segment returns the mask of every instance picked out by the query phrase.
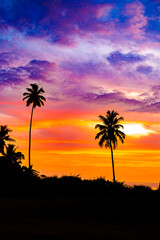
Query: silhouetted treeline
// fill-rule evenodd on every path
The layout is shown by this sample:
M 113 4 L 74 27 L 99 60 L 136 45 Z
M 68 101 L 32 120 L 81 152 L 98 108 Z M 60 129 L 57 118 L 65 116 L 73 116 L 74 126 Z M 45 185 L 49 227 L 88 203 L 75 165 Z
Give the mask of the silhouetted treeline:
M 128 186 L 121 182 L 113 182 L 106 180 L 102 177 L 91 180 L 83 179 L 78 175 L 76 176 L 48 177 L 41 175 L 35 170 L 32 167 L 28 168 L 22 165 L 23 155 L 13 144 L 7 144 L 1 149 L 0 164 L 0 210 L 1 214 L 0 239 L 31 239 L 57 239 L 62 240 L 71 239 L 75 239 L 79 240 L 84 239 L 102 240 L 107 239 L 111 240 L 116 239 L 139 239 L 143 240 L 152 239 L 160 239 L 159 225 L 160 223 L 160 189 L 153 191 L 150 187 L 142 186 Z
M 89 197 L 92 196 L 107 196 L 115 194 L 128 194 L 132 195 L 139 194 L 148 195 L 159 194 L 160 190 L 152 191 L 151 188 L 143 186 L 135 186 L 133 187 L 127 186 L 123 183 L 106 181 L 103 177 L 91 180 L 82 180 L 78 174 L 77 176 L 47 177 L 43 175 L 40 176 L 38 172 L 32 168 L 32 165 L 28 168 L 22 165 L 22 162 L 25 156 L 19 151 L 18 151 L 16 146 L 12 144 L 7 144 L 7 142 L 16 141 L 9 136 L 11 130 L 6 126 L 0 126 L 0 195 L 3 196 L 24 195 L 37 196 L 54 196 L 52 197 L 67 196 Z
M 39 176 L 37 172 L 34 170 L 24 167 L 19 164 L 11 162 L 8 160 L 0 158 L 0 195 L 11 196 L 15 195 L 34 196 L 44 197 L 49 196 L 58 197 L 63 196 L 70 197 L 75 196 L 82 197 L 99 196 L 116 195 L 114 194 L 123 195 L 155 195 L 155 194 L 159 195 L 160 190 L 154 191 L 149 187 L 143 186 L 136 186 L 132 187 L 124 184 L 125 183 L 106 181 L 103 177 L 91 180 L 86 179 L 82 180 L 80 176 L 64 176 L 60 177 L 54 176 L 53 177 Z

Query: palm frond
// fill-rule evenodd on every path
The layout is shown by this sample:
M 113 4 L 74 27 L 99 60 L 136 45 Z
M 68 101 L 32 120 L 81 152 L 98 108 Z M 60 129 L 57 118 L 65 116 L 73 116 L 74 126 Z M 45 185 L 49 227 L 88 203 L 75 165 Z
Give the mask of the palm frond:
M 108 119 L 108 117 L 114 118 L 120 114 L 113 110 L 111 111 L 107 111 L 106 115 Z
M 113 142 L 112 140 L 113 148 L 113 149 L 117 149 L 116 148 L 118 144 L 117 138 L 116 136 Z
M 121 143 L 125 143 L 124 142 L 125 137 L 124 137 L 118 132 L 116 132 L 117 136 L 121 142 Z
M 105 143 L 105 147 L 108 148 L 110 148 L 110 140 L 108 139 L 106 139 Z
M 43 88 L 40 88 L 37 93 L 37 94 L 44 93 L 45 92 Z
M 99 146 L 102 147 L 103 147 L 103 145 L 105 142 L 107 138 L 106 134 L 104 134 L 101 138 L 99 142 Z
M 31 85 L 34 92 L 38 92 L 38 86 L 35 82 L 34 84 L 30 84 L 30 87 Z
M 101 130 L 108 128 L 107 127 L 107 126 L 99 124 L 96 124 L 95 127 L 95 129 L 98 128 Z
M 26 101 L 26 106 L 29 106 L 32 102 L 30 98 Z
M 26 90 L 32 93 L 33 91 L 34 90 L 30 88 L 26 88 Z
M 26 92 L 25 93 L 24 91 L 23 96 L 27 95 L 30 96 L 30 93 Z
M 124 126 L 121 124 L 118 124 L 114 125 L 114 128 L 117 129 L 121 128 L 124 129 Z
M 125 133 L 119 130 L 116 130 L 116 135 L 117 133 L 122 136 L 123 139 L 125 139 L 126 135 Z
M 118 117 L 120 118 L 115 118 L 113 122 L 113 124 L 118 124 L 119 122 L 124 120 L 124 118 L 122 117 Z
M 44 105 L 44 103 L 40 98 L 39 100 L 41 105 Z
M 97 136 L 96 134 L 95 139 L 98 139 L 101 135 L 105 134 L 106 131 L 104 130 L 100 131 L 102 132 L 97 133 Z
M 5 136 L 4 139 L 6 141 L 16 141 L 14 139 L 10 138 L 9 134 L 8 136 Z
M 4 151 L 5 146 L 7 146 L 7 143 L 5 142 L 12 141 L 16 141 L 9 136 L 9 132 L 13 131 L 6 126 L 8 125 L 3 125 L 5 126 L 0 126 L 0 153 L 2 153 L 4 155 L 5 152 Z
M 107 118 L 103 117 L 105 116 L 99 115 L 100 120 L 106 125 L 108 124 L 108 122 Z
M 27 99 L 31 96 L 25 96 L 23 99 L 23 102 L 26 98 Z
M 44 101 L 46 101 L 46 98 L 44 96 L 40 95 L 37 96 Z

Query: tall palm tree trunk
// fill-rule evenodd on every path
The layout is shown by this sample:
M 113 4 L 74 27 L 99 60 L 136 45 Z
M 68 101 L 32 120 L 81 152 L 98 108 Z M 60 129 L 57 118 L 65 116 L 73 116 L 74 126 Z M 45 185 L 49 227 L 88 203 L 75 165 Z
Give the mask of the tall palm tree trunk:
M 115 182 L 115 174 L 114 165 L 113 152 L 112 143 L 110 141 L 111 154 L 112 159 L 112 163 L 113 177 L 113 182 Z
M 31 148 L 31 131 L 32 125 L 33 111 L 33 106 L 32 104 L 31 116 L 30 123 L 29 136 L 29 169 L 31 169 L 31 160 L 30 156 Z

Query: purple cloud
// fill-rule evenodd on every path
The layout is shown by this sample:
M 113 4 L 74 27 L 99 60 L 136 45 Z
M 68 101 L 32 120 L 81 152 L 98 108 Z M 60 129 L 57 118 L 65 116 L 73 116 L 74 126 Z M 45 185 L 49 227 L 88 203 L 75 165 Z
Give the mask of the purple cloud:
M 138 66 L 137 68 L 137 72 L 147 75 L 151 73 L 153 69 L 151 68 L 153 67 L 147 66 Z
M 4 66 L 9 65 L 9 62 L 3 58 L 1 59 L 0 57 L 0 67 Z
M 146 15 L 145 17 L 145 6 L 139 1 L 134 1 L 126 4 L 125 7 L 124 15 L 128 18 L 127 19 L 124 25 L 124 32 L 128 37 L 132 37 L 131 36 L 135 39 L 144 39 L 146 32 L 146 28 L 148 24 L 148 19 Z
M 18 84 L 29 78 L 32 79 L 48 81 L 48 74 L 53 71 L 54 71 L 55 63 L 51 63 L 47 61 L 37 60 L 33 60 L 28 63 L 28 64 L 24 66 L 14 67 L 8 67 L 0 70 L 0 82 L 2 85 L 17 84 Z
M 152 86 L 149 92 L 148 90 L 148 93 L 144 93 L 140 94 L 139 98 L 143 100 L 140 101 L 142 102 L 142 106 L 141 106 L 131 109 L 131 111 L 140 112 L 147 112 L 160 113 L 160 85 L 155 85 L 157 86 Z
M 80 41 L 75 38 L 77 37 L 81 39 L 90 39 L 96 37 L 105 39 L 109 39 L 113 42 L 127 40 L 128 43 L 131 40 L 144 40 L 150 37 L 150 33 L 158 29 L 159 32 L 159 9 L 156 1 L 148 0 L 146 5 L 142 0 L 129 1 L 107 0 L 100 1 L 98 0 L 83 0 L 79 1 L 75 0 L 63 0 L 59 1 L 47 0 L 25 0 L 21 1 L 17 0 L 11 1 L 6 0 L 1 1 L 0 12 L 1 19 L 0 22 L 0 29 L 4 29 L 12 32 L 14 29 L 19 32 L 24 36 L 43 38 L 50 42 L 73 46 Z M 152 23 L 152 29 L 147 26 L 151 21 L 153 13 L 156 15 L 153 25 Z M 3 35 L 7 34 L 5 31 Z
M 29 73 L 29 78 L 34 79 L 44 79 L 42 80 L 46 79 L 46 77 L 47 73 L 51 70 L 53 70 L 55 64 L 53 63 L 47 62 L 49 61 L 39 60 L 33 60 L 29 62 L 26 66 L 22 67 L 19 67 L 23 69 L 28 73 Z
M 110 63 L 114 65 L 115 64 L 125 64 L 123 63 L 128 64 L 138 62 L 144 61 L 145 57 L 141 55 L 135 54 L 130 52 L 126 54 L 124 54 L 118 51 L 114 52 L 112 52 L 107 58 L 107 59 Z
M 19 31 L 22 32 L 28 36 L 43 37 L 48 37 L 48 41 L 72 45 L 75 41 L 73 36 L 76 34 L 83 36 L 88 35 L 88 31 L 91 32 L 108 32 L 108 24 L 106 24 L 100 19 L 109 15 L 109 13 L 112 8 L 113 4 L 109 3 L 95 3 L 91 1 L 84 1 L 78 2 L 73 0 L 69 1 L 64 0 L 60 1 L 46 0 L 35 1 L 31 0 L 24 0 L 23 3 L 15 0 L 14 3 L 7 1 L 6 3 L 2 3 L 0 7 L 0 13 L 2 20 L 2 25 L 4 28 L 4 23 L 15 28 Z
M 104 73 L 107 73 L 107 67 L 105 63 L 91 60 L 90 61 L 84 62 L 74 62 L 69 61 L 61 63 L 60 66 L 63 70 L 68 70 L 72 72 L 74 76 L 82 78 L 80 77 L 82 77 L 90 75 L 94 76 L 92 75 L 104 76 Z
M 117 91 L 118 92 L 111 92 L 100 94 L 87 93 L 82 96 L 82 98 L 84 101 L 97 103 L 102 104 L 106 104 L 115 103 L 124 104 L 129 107 L 131 106 L 137 107 L 135 106 L 139 107 L 144 105 L 144 102 L 134 99 L 130 99 L 126 97 L 125 93 Z
M 136 108 L 137 109 L 133 109 L 130 111 L 141 112 L 149 112 L 156 113 L 160 113 L 160 102 L 155 102 L 157 103 L 149 104 L 147 106 L 147 104 L 142 107 Z
M 157 91 L 155 92 L 160 91 L 160 85 L 155 85 L 151 87 L 152 92 L 153 91 Z
M 47 99 L 54 102 L 61 102 L 63 100 L 61 98 L 55 97 L 48 97 Z
M 10 68 L 8 69 L 4 69 L 0 70 L 0 84 L 5 85 L 19 84 L 20 83 L 24 80 L 23 79 L 27 77 L 27 75 L 22 69 L 18 68 Z
M 18 56 L 16 52 L 4 52 L 0 53 L 0 68 L 5 67 L 3 66 L 8 66 L 16 60 L 18 60 Z
M 125 93 L 123 92 L 118 91 L 116 92 L 108 92 L 101 94 L 92 93 L 88 93 L 81 95 L 81 99 L 84 101 L 92 103 L 103 104 L 118 104 L 119 107 L 122 106 L 125 108 L 125 111 L 142 112 L 149 112 L 160 113 L 160 93 L 159 96 L 158 96 L 153 93 L 153 94 L 151 97 L 148 93 L 144 93 L 139 96 L 139 97 L 143 97 L 143 99 L 138 99 L 130 98 L 126 97 Z

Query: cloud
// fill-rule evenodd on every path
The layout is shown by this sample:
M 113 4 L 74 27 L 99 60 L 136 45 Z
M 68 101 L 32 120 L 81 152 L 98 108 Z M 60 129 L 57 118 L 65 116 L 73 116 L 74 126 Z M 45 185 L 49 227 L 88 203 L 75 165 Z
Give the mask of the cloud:
M 125 27 L 124 29 L 126 33 L 129 37 L 131 35 L 136 39 L 143 39 L 145 36 L 145 27 L 147 26 L 148 22 L 148 20 L 146 16 L 145 15 L 145 8 L 143 4 L 139 1 L 135 1 L 131 3 L 127 3 L 125 6 L 124 16 L 125 14 L 127 17 L 127 19 L 125 23 Z
M 154 86 L 153 85 L 148 93 L 144 93 L 139 96 L 141 100 L 143 103 L 143 105 L 138 107 L 138 108 L 131 109 L 132 111 L 141 112 L 145 112 L 160 113 L 160 86 L 158 85 Z
M 144 61 L 145 57 L 141 55 L 140 55 L 130 52 L 126 54 L 124 54 L 118 51 L 114 51 L 116 52 L 112 52 L 107 58 L 108 61 L 112 64 L 125 64 L 123 63 L 127 64 L 139 62 Z
M 29 78 L 34 79 L 40 79 L 44 80 L 46 79 L 47 81 L 47 75 L 51 70 L 52 72 L 55 66 L 55 63 L 51 63 L 47 61 L 41 60 L 33 60 L 29 62 L 26 66 L 20 68 L 23 69 L 28 73 L 29 73 Z
M 78 43 L 76 37 L 80 38 L 89 39 L 96 35 L 100 38 L 110 37 L 111 39 L 116 41 L 117 36 L 120 40 L 122 36 L 126 37 L 135 38 L 135 39 L 144 37 L 145 33 L 145 28 L 148 22 L 147 18 L 144 14 L 145 11 L 144 6 L 140 1 L 136 1 L 126 4 L 125 0 L 123 4 L 117 1 L 109 1 L 107 0 L 102 2 L 87 0 L 88 1 L 81 0 L 81 2 L 72 0 L 68 1 L 64 0 L 59 1 L 47 0 L 25 0 L 22 2 L 15 0 L 14 4 L 4 1 L 7 3 L 1 3 L 0 12 L 3 27 L 8 26 L 16 29 L 24 34 L 24 35 L 32 37 L 44 38 L 51 42 L 66 45 L 74 46 Z
M 0 68 L 5 67 L 3 66 L 8 66 L 15 61 L 18 60 L 18 56 L 16 52 L 1 52 L 0 55 Z
M 3 85 L 12 85 L 12 84 L 14 85 L 22 83 L 25 78 L 27 78 L 28 74 L 22 69 L 20 68 L 7 68 L 9 69 L 4 69 L 0 70 L 0 84 Z
M 47 99 L 54 102 L 59 102 L 63 100 L 57 97 L 48 97 Z
M 55 63 L 51 63 L 47 61 L 37 60 L 33 60 L 28 63 L 28 64 L 24 66 L 14 67 L 10 67 L 2 68 L 0 71 L 0 83 L 3 85 L 7 85 L 14 84 L 14 85 L 22 83 L 24 80 L 31 79 L 48 81 L 48 74 L 53 71 L 54 71 Z M 3 57 L 6 56 L 8 56 L 8 54 L 3 54 Z M 6 65 L 8 63 L 6 59 Z M 0 57 L 2 56 L 1 54 Z M 4 59 L 5 59 L 5 58 L 1 58 Z
M 76 34 L 80 35 L 85 35 L 89 31 L 93 32 L 98 31 L 107 31 L 107 27 L 100 19 L 108 15 L 112 8 L 112 4 L 106 3 L 101 3 L 101 4 L 90 1 L 86 1 L 82 0 L 82 2 L 70 0 L 72 1 L 61 0 L 63 1 L 43 0 L 38 1 L 36 0 L 25 0 L 22 2 L 15 0 L 14 4 L 7 1 L 3 2 L 0 7 L 0 13 L 2 20 L 2 26 L 4 22 L 8 25 L 13 27 L 20 31 L 29 36 L 43 37 L 47 37 L 52 42 L 57 42 L 65 44 L 73 44 L 75 40 L 71 37 Z
M 152 67 L 148 66 L 141 66 L 143 65 L 139 66 L 138 65 L 137 70 L 138 72 L 144 74 L 148 75 L 149 74 L 153 71 Z
M 119 109 L 121 107 L 124 109 L 122 110 L 133 112 L 147 112 L 160 113 L 160 91 L 158 92 L 154 92 L 149 94 L 147 93 L 143 93 L 138 96 L 135 98 L 128 98 L 125 93 L 126 92 L 114 91 L 113 92 L 109 92 L 97 93 L 90 92 L 81 94 L 81 97 L 79 94 L 79 98 L 84 101 L 90 103 L 99 104 L 103 105 L 102 104 L 108 105 L 109 104 L 113 104 L 113 106 L 118 104 Z
M 107 64 L 106 66 L 105 62 L 93 60 L 89 60 L 87 61 L 70 61 L 62 62 L 60 65 L 60 67 L 64 70 L 68 70 L 72 72 L 74 77 L 75 76 L 81 78 L 83 78 L 85 76 L 94 76 L 92 75 L 104 76 L 104 74 L 107 74 Z
M 0 11 L 1 18 L 0 25 L 0 29 L 6 30 L 2 35 L 6 35 L 6 39 L 10 41 L 12 40 L 14 31 L 19 32 L 23 37 L 32 38 L 42 38 L 53 44 L 74 47 L 80 43 L 82 39 L 88 41 L 96 39 L 103 40 L 110 40 L 113 44 L 113 42 L 121 44 L 127 41 L 128 45 L 132 41 L 137 42 L 137 40 L 142 41 L 150 38 L 150 34 L 153 33 L 153 29 L 158 31 L 159 27 L 158 23 L 159 21 L 158 17 L 159 15 L 157 3 L 150 1 L 144 6 L 142 1 L 131 1 L 129 4 L 128 1 L 106 0 L 101 1 L 95 0 L 83 0 L 79 1 L 75 0 L 63 0 L 59 1 L 47 0 L 29 0 L 17 1 L 19 0 L 11 1 L 6 0 L 1 2 Z M 157 17 L 152 27 L 147 25 L 152 23 L 150 15 L 154 13 Z M 158 41 L 158 37 L 154 39 L 152 36 L 152 41 Z M 157 25 L 156 29 L 155 29 L 155 25 Z
M 144 105 L 144 103 L 143 102 L 132 98 L 132 99 L 127 98 L 124 92 L 114 91 L 116 92 L 108 92 L 101 94 L 99 94 L 87 93 L 82 96 L 82 98 L 84 101 L 97 103 L 100 104 L 105 104 L 116 103 L 125 105 L 129 108 L 134 106 L 135 107 L 139 107 Z
M 147 106 L 147 104 L 142 107 L 134 109 L 132 109 L 132 111 L 141 112 L 149 112 L 156 113 L 160 113 L 160 102 L 155 102 L 157 103 L 149 104 Z

